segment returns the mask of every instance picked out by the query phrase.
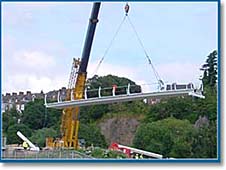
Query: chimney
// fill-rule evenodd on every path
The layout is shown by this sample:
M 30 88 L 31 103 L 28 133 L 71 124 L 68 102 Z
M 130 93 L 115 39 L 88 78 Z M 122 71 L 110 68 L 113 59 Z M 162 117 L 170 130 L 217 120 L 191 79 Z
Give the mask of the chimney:
M 31 95 L 31 91 L 27 91 L 27 93 L 26 91 L 27 95 Z
M 21 96 L 24 95 L 24 92 L 19 92 L 20 97 Z

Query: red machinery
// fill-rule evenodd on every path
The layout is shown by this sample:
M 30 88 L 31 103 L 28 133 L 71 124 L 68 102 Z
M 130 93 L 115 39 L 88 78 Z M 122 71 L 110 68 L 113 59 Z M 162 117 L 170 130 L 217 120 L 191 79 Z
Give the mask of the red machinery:
M 145 158 L 149 158 L 162 159 L 163 157 L 162 155 L 155 153 L 142 150 L 126 146 L 115 143 L 112 143 L 109 147 L 110 150 L 119 151 L 120 151 L 127 155 L 129 157 L 127 158 L 132 158 L 132 155 L 137 154 L 143 155 Z

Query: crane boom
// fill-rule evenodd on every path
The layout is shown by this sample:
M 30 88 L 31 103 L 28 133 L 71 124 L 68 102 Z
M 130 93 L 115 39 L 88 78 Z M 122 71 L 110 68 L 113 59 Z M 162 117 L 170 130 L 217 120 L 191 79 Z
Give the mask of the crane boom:
M 88 63 L 91 50 L 93 40 L 96 27 L 96 25 L 98 21 L 98 16 L 101 2 L 97 2 L 93 4 L 93 8 L 91 13 L 91 17 L 89 21 L 89 24 L 86 37 L 84 46 L 82 54 L 81 64 L 80 65 L 79 72 L 86 72 Z
M 67 100 L 70 100 L 70 96 L 72 95 L 74 100 L 75 99 L 81 99 L 83 98 L 86 80 L 87 74 L 87 68 L 90 54 L 95 32 L 97 21 L 98 23 L 98 16 L 101 2 L 95 2 L 92 9 L 91 16 L 89 20 L 89 23 L 85 41 L 84 46 L 82 53 L 82 56 L 81 61 L 79 65 L 79 69 L 77 74 L 75 86 L 71 89 L 68 90 L 67 96 Z M 63 110 L 62 120 L 61 125 L 61 129 L 62 139 L 64 144 L 62 145 L 65 147 L 71 148 L 72 147 L 76 149 L 78 148 L 78 140 L 79 118 L 79 107 L 70 107 Z

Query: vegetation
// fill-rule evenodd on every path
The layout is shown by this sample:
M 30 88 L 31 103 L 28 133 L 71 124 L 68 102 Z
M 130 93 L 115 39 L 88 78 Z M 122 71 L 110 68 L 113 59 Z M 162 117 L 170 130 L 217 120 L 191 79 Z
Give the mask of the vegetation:
M 184 97 L 161 99 L 160 103 L 150 106 L 141 101 L 83 107 L 80 108 L 80 119 L 79 138 L 86 140 L 86 146 L 94 145 L 99 148 L 92 152 L 92 156 L 100 158 L 105 154 L 101 148 L 106 148 L 108 145 L 98 126 L 98 123 L 110 117 L 118 116 L 139 117 L 140 124 L 134 135 L 133 146 L 145 150 L 162 154 L 166 157 L 185 158 L 216 158 L 217 154 L 217 52 L 215 50 L 207 56 L 206 63 L 202 66 L 204 91 L 205 99 L 200 99 L 189 97 Z M 29 138 L 40 146 L 45 146 L 45 137 L 61 137 L 59 132 L 61 117 L 61 110 L 49 109 L 44 109 L 43 100 L 36 100 L 27 104 L 23 113 L 17 112 L 15 108 L 3 113 L 3 131 L 7 138 L 8 144 L 17 143 L 21 143 L 21 141 L 16 135 L 16 131 L 19 130 Z M 117 84 L 118 89 L 117 94 L 125 93 L 124 86 L 128 84 L 134 85 L 136 83 L 126 78 L 121 78 L 113 75 L 103 76 L 104 77 L 95 76 L 87 81 L 87 88 L 96 90 L 99 86 L 103 87 L 110 87 Z M 133 92 L 140 92 L 140 86 L 133 86 Z M 114 152 L 109 152 L 111 158 L 119 156 Z M 105 91 L 102 95 L 112 92 L 111 88 L 110 91 Z M 93 92 L 88 95 L 94 96 L 97 94 Z
M 32 141 L 40 147 L 45 147 L 45 142 L 47 137 L 56 137 L 58 134 L 56 130 L 53 129 L 55 128 L 41 128 L 43 129 L 35 130 L 30 138 L 31 140 Z
M 98 147 L 106 148 L 107 146 L 104 136 L 101 134 L 99 128 L 98 128 L 93 124 L 80 124 L 79 131 L 79 138 L 81 139 L 85 139 L 86 142 L 86 146 L 90 146 L 95 144 L 95 146 L 100 146 Z
M 182 158 L 191 156 L 192 144 L 192 138 L 194 135 L 194 128 L 191 123 L 187 120 L 180 120 L 172 117 L 161 120 L 155 122 L 142 124 L 138 129 L 135 137 L 134 142 L 135 147 L 136 147 L 154 152 L 163 154 L 166 157 L 177 157 Z
M 214 51 L 210 53 L 207 57 L 206 62 L 202 67 L 201 70 L 205 71 L 204 72 L 202 80 L 205 88 L 206 86 L 211 88 L 212 90 L 216 90 L 217 76 L 217 52 L 215 49 Z
M 97 90 L 99 87 L 103 88 L 101 94 L 102 96 L 111 95 L 113 87 L 115 87 L 115 95 L 122 94 L 126 94 L 126 89 L 128 84 L 130 84 L 130 93 L 136 93 L 141 92 L 141 87 L 134 82 L 128 79 L 123 77 L 122 78 L 116 77 L 118 76 L 109 75 L 102 77 L 97 76 L 99 75 L 94 75 L 92 78 L 88 79 L 86 85 L 87 83 L 88 93 L 88 97 L 97 97 L 98 95 L 98 90 Z M 96 90 L 94 90 L 95 88 Z
M 134 140 L 134 146 L 142 149 L 160 153 L 167 157 L 190 158 L 215 158 L 217 154 L 217 128 L 216 124 L 217 118 L 217 92 L 216 88 L 217 76 L 216 50 L 207 57 L 206 64 L 203 65 L 204 71 L 203 79 L 205 99 L 199 99 L 188 97 L 167 99 L 151 107 L 145 118 L 136 133 Z M 208 121 L 200 123 L 203 117 L 207 117 Z
M 26 136 L 31 136 L 32 132 L 32 131 L 27 125 L 23 124 L 15 124 L 11 126 L 9 126 L 9 128 L 7 130 L 6 137 L 7 135 L 7 140 L 9 140 L 8 143 L 12 144 L 16 144 L 14 143 L 18 144 L 22 142 L 23 141 L 19 138 L 18 137 L 16 133 L 18 132 L 16 131 L 20 131 L 24 133 L 23 134 Z
M 124 153 L 115 151 L 105 150 L 104 150 L 100 148 L 96 148 L 91 152 L 91 156 L 97 158 L 118 158 L 118 159 L 122 158 L 126 158 L 126 155 Z

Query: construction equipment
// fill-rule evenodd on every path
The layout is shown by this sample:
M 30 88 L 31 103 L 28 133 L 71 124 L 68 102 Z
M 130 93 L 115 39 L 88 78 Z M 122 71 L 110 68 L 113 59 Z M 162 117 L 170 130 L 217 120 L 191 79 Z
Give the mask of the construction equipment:
M 129 89 L 126 95 L 122 96 L 116 96 L 113 89 L 113 97 L 106 98 L 100 98 L 101 96 L 100 92 L 102 88 L 99 88 L 99 99 L 87 99 L 87 95 L 85 91 L 85 86 L 87 75 L 87 68 L 92 45 L 95 31 L 98 20 L 98 16 L 101 2 L 94 2 L 92 10 L 84 46 L 81 59 L 73 59 L 73 61 L 68 87 L 66 98 L 64 102 L 60 101 L 60 95 L 58 95 L 58 103 L 47 104 L 45 97 L 45 103 L 46 107 L 51 108 L 57 108 L 64 109 L 62 114 L 61 129 L 61 137 L 63 137 L 59 141 L 63 147 L 69 148 L 73 148 L 78 149 L 78 140 L 79 118 L 79 106 L 83 106 L 93 104 L 104 104 L 116 102 L 130 101 L 134 100 L 143 99 L 149 97 L 178 96 L 185 95 L 189 95 L 203 98 L 204 97 L 193 90 L 195 89 L 189 89 L 174 91 L 163 91 L 155 93 L 141 94 L 129 94 Z M 97 71 L 99 67 L 111 46 L 120 29 L 127 17 L 130 24 L 134 31 L 137 38 L 154 73 L 159 85 L 159 90 L 163 90 L 164 83 L 161 79 L 153 65 L 150 58 L 147 53 L 141 40 L 138 35 L 136 30 L 128 15 L 130 5 L 126 4 L 125 9 L 125 15 L 116 32 L 113 37 L 113 38 L 104 54 L 99 63 L 96 70 Z M 54 147 L 55 143 L 50 137 L 47 141 L 48 146 Z
M 93 40 L 96 27 L 98 20 L 98 16 L 101 2 L 94 2 L 91 14 L 91 18 L 89 19 L 89 23 L 87 33 L 83 50 L 81 60 L 74 60 L 72 68 L 72 70 L 69 82 L 69 88 L 67 92 L 67 95 L 66 100 L 71 100 L 71 95 L 73 99 L 82 99 L 83 97 L 85 86 L 86 79 L 87 75 L 87 67 L 91 50 Z M 64 147 L 77 149 L 78 147 L 78 140 L 79 118 L 79 107 L 68 107 L 63 110 L 62 120 L 61 125 L 61 133 L 63 144 Z
M 163 158 L 163 155 L 156 153 L 151 152 L 142 150 L 140 149 L 130 147 L 116 143 L 112 143 L 109 147 L 110 150 L 122 151 L 123 153 L 127 155 L 128 158 L 133 158 L 134 154 L 139 154 L 143 156 L 143 155 L 148 158 L 161 159 Z
M 17 135 L 25 142 L 29 145 L 31 151 L 39 151 L 40 150 L 39 147 L 36 146 L 27 138 L 19 131 L 17 131 Z

